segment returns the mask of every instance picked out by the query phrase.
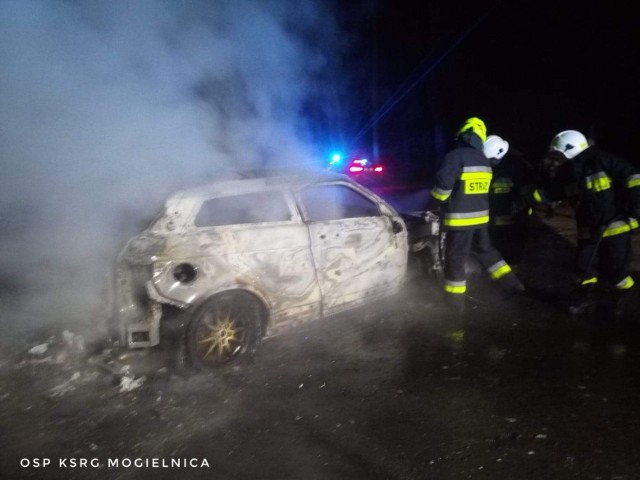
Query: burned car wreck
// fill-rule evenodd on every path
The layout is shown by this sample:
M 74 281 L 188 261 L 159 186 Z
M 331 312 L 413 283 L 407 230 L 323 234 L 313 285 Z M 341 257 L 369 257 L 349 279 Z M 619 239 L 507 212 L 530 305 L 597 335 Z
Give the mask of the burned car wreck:
M 187 359 L 198 368 L 223 366 L 250 355 L 264 338 L 305 322 L 329 316 L 396 292 L 405 281 L 412 242 L 416 251 L 425 249 L 424 242 L 408 232 L 405 218 L 378 196 L 345 176 L 337 174 L 320 174 L 254 178 L 222 181 L 203 187 L 177 192 L 167 200 L 162 211 L 144 232 L 129 240 L 118 257 L 115 275 L 113 315 L 118 326 L 121 344 L 129 348 L 153 347 L 160 344 L 165 323 L 179 321 Z M 424 226 L 418 215 L 414 220 Z

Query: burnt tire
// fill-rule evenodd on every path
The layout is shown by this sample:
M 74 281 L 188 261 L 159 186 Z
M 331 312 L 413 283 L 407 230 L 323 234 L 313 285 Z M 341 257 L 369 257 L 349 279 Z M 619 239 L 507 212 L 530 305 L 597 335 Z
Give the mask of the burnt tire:
M 195 311 L 188 324 L 186 335 L 186 349 L 187 359 L 192 366 L 201 369 L 217 369 L 238 364 L 251 358 L 260 342 L 261 336 L 261 306 L 258 300 L 250 294 L 245 292 L 236 291 L 220 293 L 210 298 Z

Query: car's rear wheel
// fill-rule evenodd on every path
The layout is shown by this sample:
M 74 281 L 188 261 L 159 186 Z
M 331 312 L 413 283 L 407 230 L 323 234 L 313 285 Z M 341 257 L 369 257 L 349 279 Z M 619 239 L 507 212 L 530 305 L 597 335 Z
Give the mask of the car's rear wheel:
M 186 338 L 187 356 L 190 363 L 196 367 L 209 369 L 218 368 L 234 364 L 251 357 L 260 342 L 261 324 L 261 310 L 259 302 L 252 295 L 245 292 L 223 292 L 212 297 L 203 304 L 193 315 L 188 326 Z

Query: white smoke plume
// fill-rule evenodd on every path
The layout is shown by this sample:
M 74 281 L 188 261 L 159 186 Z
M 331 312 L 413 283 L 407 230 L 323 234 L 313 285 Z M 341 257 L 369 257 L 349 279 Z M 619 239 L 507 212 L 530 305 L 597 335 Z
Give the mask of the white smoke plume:
M 200 184 L 246 169 L 306 164 L 315 156 L 303 114 L 311 101 L 328 106 L 318 79 L 327 78 L 333 56 L 338 54 L 338 28 L 328 2 L 285 0 L 76 0 L 3 0 L 0 4 L 0 160 L 3 168 L 0 178 L 0 314 L 2 327 L 21 325 L 26 328 L 57 322 L 88 324 L 104 299 L 104 289 L 114 257 L 123 241 L 143 227 L 171 191 L 184 186 Z

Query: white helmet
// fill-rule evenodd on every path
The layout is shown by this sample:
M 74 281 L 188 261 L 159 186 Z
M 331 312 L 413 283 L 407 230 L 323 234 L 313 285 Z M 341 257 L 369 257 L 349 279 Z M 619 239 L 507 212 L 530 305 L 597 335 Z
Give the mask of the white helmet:
M 507 152 L 509 147 L 509 143 L 500 137 L 496 135 L 489 135 L 483 145 L 483 151 L 486 157 L 490 159 L 494 158 L 498 160 L 501 160 Z
M 589 147 L 586 137 L 580 132 L 573 130 L 566 130 L 556 135 L 553 139 L 550 146 L 550 150 L 561 152 L 567 159 L 571 159 Z

